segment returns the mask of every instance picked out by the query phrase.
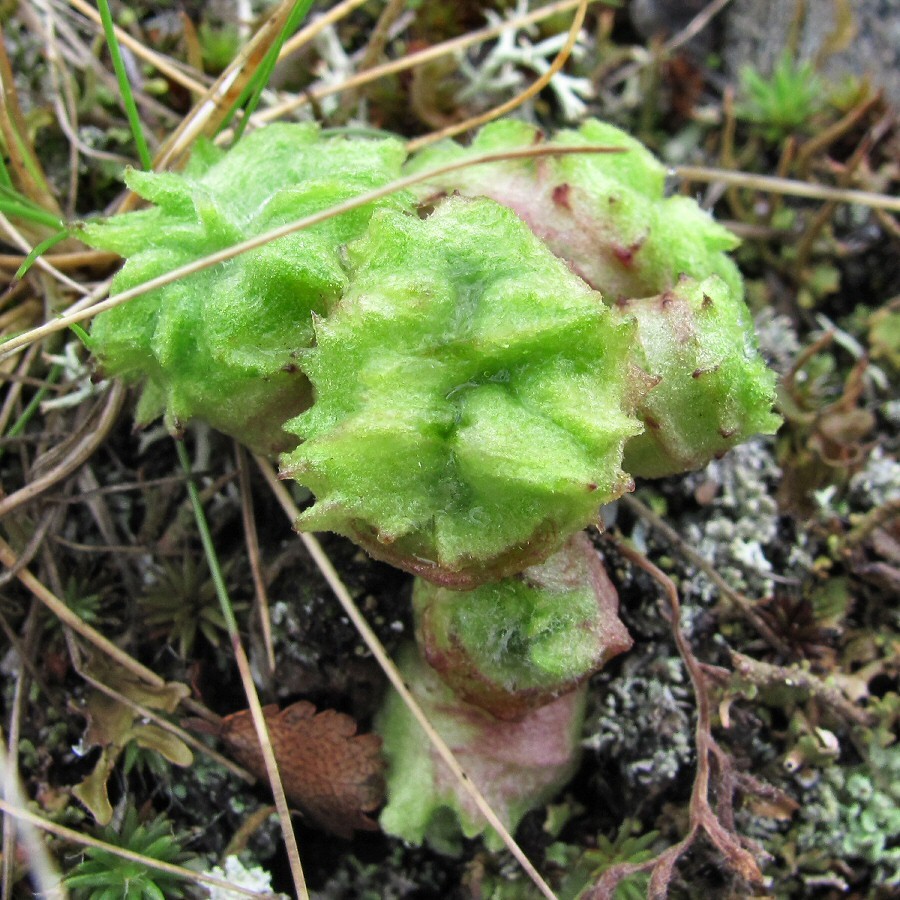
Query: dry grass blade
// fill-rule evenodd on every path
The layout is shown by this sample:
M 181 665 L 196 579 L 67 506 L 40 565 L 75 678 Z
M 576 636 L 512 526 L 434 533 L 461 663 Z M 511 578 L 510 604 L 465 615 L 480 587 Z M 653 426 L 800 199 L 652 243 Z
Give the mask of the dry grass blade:
M 34 344 L 28 350 L 20 361 L 17 367 L 16 378 L 7 378 L 3 380 L 12 382 L 7 393 L 0 411 L 0 434 L 6 434 L 8 424 L 19 402 L 24 380 L 40 350 L 38 345 Z
M 72 279 L 57 269 L 47 260 L 42 256 L 38 256 L 35 260 L 35 265 L 58 281 L 63 285 L 81 295 L 86 295 L 90 292 L 80 283 Z M 0 213 L 0 225 L 13 242 L 23 251 L 23 261 L 34 249 L 26 238 L 3 213 Z
M 327 27 L 336 23 L 356 9 L 365 4 L 369 0 L 343 0 L 304 27 L 285 42 L 279 54 L 279 60 L 285 59 L 298 50 L 305 46 Z
M 447 127 L 439 131 L 408 142 L 407 149 L 412 152 L 439 140 L 456 135 L 502 116 L 521 105 L 548 85 L 554 76 L 566 63 L 576 42 L 585 17 L 589 0 L 582 0 L 577 8 L 565 43 L 556 56 L 546 72 L 518 95 L 486 112 L 459 123 Z
M 212 135 L 219 127 L 268 51 L 278 38 L 294 8 L 294 0 L 282 0 L 254 35 L 211 87 L 206 90 L 201 99 L 168 138 L 154 161 L 154 170 L 161 170 L 172 166 L 182 157 L 201 134 Z
M 23 504 L 33 500 L 44 492 L 70 475 L 89 458 L 105 440 L 121 409 L 127 389 L 120 382 L 112 385 L 100 414 L 92 426 L 82 430 L 82 436 L 76 439 L 75 445 L 67 450 L 65 457 L 58 465 L 31 481 L 19 490 L 0 501 L 0 520 Z
M 79 250 L 81 251 L 54 253 L 46 254 L 43 258 L 58 270 L 63 272 L 67 269 L 78 269 L 95 266 L 99 268 L 111 266 L 119 261 L 120 257 L 115 254 L 103 251 L 89 250 Z M 0 268 L 15 271 L 25 262 L 26 255 L 6 254 L 0 254 Z
M 202 884 L 233 892 L 239 895 L 257 898 L 273 897 L 234 884 L 212 876 L 158 860 L 101 841 L 52 822 L 4 800 L 0 802 L 0 811 L 32 825 L 78 846 L 95 848 L 119 857 L 197 884 Z
M 519 29 L 577 7 L 584 0 L 558 0 L 523 15 L 510 18 L 496 25 L 489 26 L 446 41 L 358 73 L 340 83 L 312 90 L 302 95 L 275 105 L 254 115 L 254 124 L 259 125 L 278 119 L 291 112 L 310 103 L 316 103 L 331 95 L 354 89 L 384 77 L 420 66 L 439 58 L 459 52 L 471 46 L 493 39 L 507 29 Z M 287 41 L 285 48 L 291 46 L 294 41 Z
M 544 897 L 554 900 L 556 896 L 490 806 L 479 789 L 464 771 L 443 739 L 435 730 L 405 684 L 402 676 L 393 663 L 376 635 L 362 615 L 318 541 L 311 535 L 300 532 L 299 536 L 349 618 L 383 671 L 425 733 L 439 755 L 482 814 L 499 835 L 505 845 Z M 256 457 L 259 467 L 279 503 L 292 523 L 297 520 L 300 512 L 269 463 L 260 457 Z
M 8 788 L 7 779 L 14 776 L 18 771 L 18 752 L 21 733 L 23 702 L 30 688 L 30 676 L 27 668 L 20 672 L 16 682 L 10 714 L 8 741 L 5 751 L 0 751 L 5 762 L 3 776 L 4 787 L 3 794 L 5 799 L 15 799 L 15 795 Z M 2 881 L 0 885 L 2 900 L 8 900 L 13 884 L 13 876 L 17 838 L 16 823 L 12 817 L 4 817 L 2 847 Z M 33 660 L 38 621 L 33 608 L 26 621 L 24 638 L 18 647 L 23 659 Z
M 255 592 L 255 609 L 259 620 L 270 676 L 274 674 L 276 664 L 267 591 L 262 572 L 257 531 L 254 514 L 252 493 L 247 468 L 247 457 L 240 445 L 235 444 L 236 463 L 239 475 L 239 485 L 241 497 L 242 519 Z
M 274 797 L 287 853 L 294 886 L 299 900 L 308 900 L 308 892 L 283 783 L 263 710 L 258 695 L 249 662 L 240 635 L 237 623 L 197 487 L 191 475 L 190 462 L 184 445 L 179 443 L 176 447 L 181 465 L 187 476 L 187 490 L 199 534 L 204 550 L 230 640 L 232 649 L 249 707 L 269 781 Z
M 662 48 L 664 53 L 670 53 L 687 43 L 705 29 L 711 20 L 718 15 L 732 0 L 713 0 L 685 25 L 685 27 L 666 41 Z
M 260 701 L 255 686 L 248 658 L 239 637 L 235 635 L 232 640 L 232 647 L 253 720 L 278 813 L 298 900 L 310 900 L 295 835 L 292 826 L 290 812 L 281 777 Z
M 60 886 L 60 877 L 56 866 L 39 837 L 33 822 L 23 821 L 23 827 L 19 831 L 19 838 L 28 856 L 30 871 L 37 894 L 49 900 L 63 899 L 65 895 Z M 2 784 L 3 802 L 10 805 L 12 809 L 22 809 L 26 802 L 20 789 L 15 764 L 0 751 L 0 784 Z M 5 877 L 6 853 L 4 853 L 4 891 L 11 880 Z M 4 815 L 4 835 L 6 831 L 6 822 L 14 817 Z
M 710 167 L 678 165 L 673 168 L 674 173 L 686 181 L 696 181 L 706 183 L 720 183 L 731 186 L 807 199 L 859 205 L 876 209 L 900 212 L 900 197 L 876 192 L 840 188 L 777 177 Z
M 345 202 L 318 213 L 294 221 L 175 269 L 163 275 L 89 306 L 81 306 L 47 323 L 8 340 L 0 346 L 0 362 L 20 348 L 78 323 L 139 296 L 200 271 L 214 266 L 285 236 L 299 231 L 435 177 L 472 166 L 513 159 L 522 159 L 553 155 L 608 153 L 622 152 L 621 148 L 590 146 L 536 146 L 509 151 L 490 153 L 471 157 L 394 181 L 383 187 L 359 195 Z

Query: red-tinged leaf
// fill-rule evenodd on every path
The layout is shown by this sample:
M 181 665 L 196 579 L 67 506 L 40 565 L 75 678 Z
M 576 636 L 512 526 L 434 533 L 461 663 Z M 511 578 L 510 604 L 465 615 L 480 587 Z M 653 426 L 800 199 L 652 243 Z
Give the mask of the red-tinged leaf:
M 289 801 L 299 807 L 314 823 L 341 837 L 350 838 L 355 829 L 376 830 L 378 826 L 366 813 L 376 809 L 384 799 L 384 763 L 381 753 L 381 738 L 373 734 L 356 735 L 357 725 L 351 717 L 332 710 L 317 711 L 311 703 L 299 701 L 279 712 L 276 705 L 264 706 L 263 711 L 286 794 Z M 220 736 L 240 763 L 260 778 L 268 777 L 250 711 L 244 710 L 223 719 Z

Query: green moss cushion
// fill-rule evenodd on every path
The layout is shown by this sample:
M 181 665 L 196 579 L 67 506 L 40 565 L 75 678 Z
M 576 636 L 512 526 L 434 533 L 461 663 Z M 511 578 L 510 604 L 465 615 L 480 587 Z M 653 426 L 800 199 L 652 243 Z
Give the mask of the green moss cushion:
M 314 407 L 285 426 L 305 442 L 282 460 L 282 470 L 314 491 L 318 502 L 300 518 L 300 528 L 334 530 L 355 540 L 375 556 L 437 582 L 461 588 L 507 575 L 544 558 L 594 518 L 600 506 L 621 494 L 631 483 L 620 467 L 623 443 L 641 429 L 630 413 L 625 363 L 635 335 L 631 323 L 616 323 L 595 292 L 568 271 L 511 211 L 489 200 L 448 199 L 425 221 L 387 210 L 375 213 L 366 236 L 350 248 L 350 283 L 344 297 L 316 327 L 317 344 L 301 360 L 317 394 Z
M 143 425 L 162 414 L 173 431 L 196 416 L 261 452 L 272 455 L 297 443 L 280 428 L 284 421 L 310 405 L 310 386 L 296 363 L 298 352 L 313 340 L 312 313 L 325 314 L 347 286 L 340 248 L 364 232 L 374 207 L 410 208 L 411 197 L 398 195 L 326 221 L 137 298 L 95 318 L 90 345 L 102 374 L 144 384 L 136 418 Z M 291 221 L 327 208 L 396 178 L 406 153 L 398 140 L 324 139 L 313 125 L 279 124 L 253 132 L 225 154 L 209 145 L 199 147 L 184 174 L 129 171 L 125 178 L 130 188 L 154 204 L 151 208 L 85 224 L 80 232 L 85 242 L 128 258 L 112 285 L 114 295 L 199 258 Z

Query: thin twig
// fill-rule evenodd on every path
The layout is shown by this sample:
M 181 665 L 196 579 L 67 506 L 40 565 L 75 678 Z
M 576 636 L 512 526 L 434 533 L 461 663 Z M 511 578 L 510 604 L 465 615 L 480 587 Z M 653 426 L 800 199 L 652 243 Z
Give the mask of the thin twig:
M 689 830 L 682 840 L 656 857 L 639 864 L 620 864 L 607 870 L 589 894 L 591 900 L 605 900 L 611 898 L 619 881 L 631 873 L 652 870 L 647 896 L 653 900 L 664 900 L 677 862 L 703 831 L 723 857 L 731 870 L 755 886 L 763 883 L 762 875 L 752 854 L 742 847 L 738 838 L 730 826 L 730 796 L 726 799 L 734 784 L 730 760 L 719 747 L 712 735 L 711 705 L 701 664 L 693 652 L 680 626 L 681 608 L 676 587 L 669 577 L 640 554 L 623 543 L 604 534 L 605 539 L 612 541 L 620 554 L 647 573 L 662 587 L 669 605 L 671 631 L 679 654 L 688 672 L 697 705 L 695 736 L 697 767 L 689 807 Z M 721 819 L 709 804 L 711 764 L 714 759 L 718 770 L 718 801 L 729 811 Z
M 784 640 L 778 636 L 758 613 L 752 600 L 730 586 L 707 560 L 679 535 L 677 531 L 637 498 L 625 495 L 620 501 L 639 517 L 647 522 L 662 535 L 685 557 L 705 574 L 715 585 L 737 608 L 747 620 L 767 642 L 785 656 L 790 656 L 790 650 Z
M 615 73 L 613 77 L 604 83 L 608 87 L 613 87 L 631 78 L 655 60 L 664 59 L 669 56 L 677 49 L 698 35 L 709 23 L 715 16 L 725 8 L 732 0 L 714 0 L 705 7 L 678 32 L 662 44 L 656 52 L 643 51 L 639 60 L 630 63 Z
M 694 38 L 706 28 L 712 19 L 722 11 L 732 0 L 713 0 L 686 24 L 681 30 L 666 41 L 661 48 L 662 53 L 668 55 Z
M 889 500 L 879 507 L 875 507 L 865 514 L 853 527 L 845 538 L 845 545 L 850 548 L 859 545 L 876 529 L 886 524 L 895 518 L 900 517 L 900 498 Z
M 673 171 L 677 176 L 686 180 L 707 183 L 716 182 L 759 191 L 817 200 L 860 205 L 872 208 L 900 212 L 900 197 L 888 194 L 815 184 L 789 179 L 710 167 L 681 165 L 673 167 Z
M 874 717 L 866 711 L 854 705 L 839 688 L 828 683 L 800 666 L 778 666 L 754 659 L 738 652 L 731 651 L 731 660 L 737 674 L 758 686 L 795 688 L 816 697 L 826 705 L 831 707 L 847 720 L 863 726 L 874 724 Z

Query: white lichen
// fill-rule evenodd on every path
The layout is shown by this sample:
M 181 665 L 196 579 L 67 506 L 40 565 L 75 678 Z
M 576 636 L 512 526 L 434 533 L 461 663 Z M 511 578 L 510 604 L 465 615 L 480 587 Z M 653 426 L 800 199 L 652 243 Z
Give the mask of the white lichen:
M 694 756 L 690 718 L 690 692 L 680 658 L 655 659 L 646 657 L 627 660 L 622 674 L 610 682 L 588 729 L 589 734 L 582 745 L 613 761 L 628 785 L 633 788 L 657 787 L 663 783 L 674 781 Z
M 900 465 L 894 457 L 887 455 L 881 447 L 876 447 L 870 455 L 865 468 L 850 479 L 850 496 L 853 501 L 864 507 L 879 507 L 900 499 Z
M 271 874 L 259 866 L 246 867 L 237 856 L 232 855 L 225 859 L 224 868 L 215 866 L 205 874 L 227 881 L 232 885 L 254 891 L 268 900 L 287 900 L 286 895 L 272 893 Z M 241 893 L 213 886 L 206 886 L 210 900 L 238 900 L 245 896 Z
M 687 523 L 683 530 L 684 538 L 705 558 L 714 565 L 719 574 L 734 588 L 758 596 L 766 596 L 772 592 L 773 584 L 769 576 L 774 569 L 768 555 L 777 538 L 779 514 L 774 494 L 782 473 L 774 459 L 770 440 L 760 438 L 736 447 L 723 458 L 712 462 L 704 472 L 687 479 L 688 488 L 699 480 L 715 482 L 720 488 L 704 520 Z M 715 588 L 703 573 L 698 573 L 685 581 L 685 591 L 708 602 L 715 594 Z
M 800 349 L 800 344 L 791 320 L 788 316 L 775 313 L 770 307 L 766 307 L 755 319 L 755 326 L 760 352 L 774 370 L 781 374 L 787 373 L 794 364 Z
M 480 59 L 463 53 L 458 59 L 460 71 L 467 83 L 458 95 L 458 101 L 465 103 L 474 100 L 484 103 L 493 102 L 492 98 L 511 96 L 523 90 L 531 79 L 527 72 L 541 77 L 550 70 L 553 60 L 567 41 L 568 35 L 564 32 L 534 43 L 532 39 L 539 35 L 538 26 L 534 23 L 524 26 L 512 25 L 501 32 L 491 50 Z M 588 111 L 586 102 L 594 97 L 593 86 L 589 78 L 573 76 L 561 71 L 553 75 L 548 86 L 556 98 L 563 121 L 574 121 L 584 117 Z M 490 26 L 495 26 L 521 17 L 529 12 L 529 0 L 518 0 L 516 7 L 503 18 L 491 10 L 484 12 Z M 591 48 L 588 33 L 582 30 L 578 35 L 569 58 L 576 61 L 584 58 Z

